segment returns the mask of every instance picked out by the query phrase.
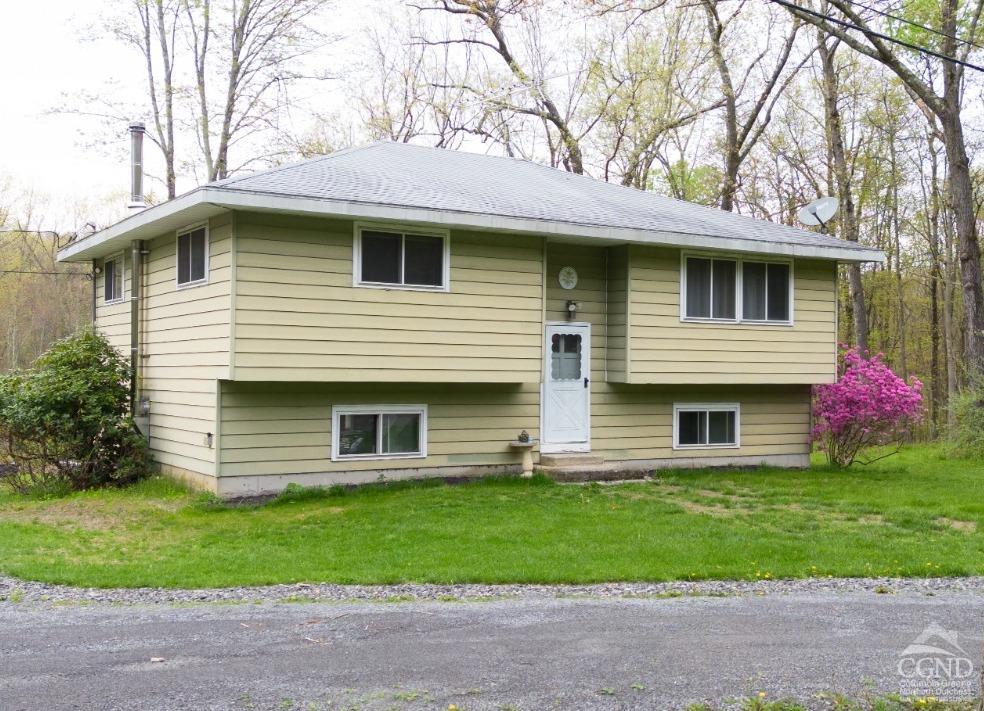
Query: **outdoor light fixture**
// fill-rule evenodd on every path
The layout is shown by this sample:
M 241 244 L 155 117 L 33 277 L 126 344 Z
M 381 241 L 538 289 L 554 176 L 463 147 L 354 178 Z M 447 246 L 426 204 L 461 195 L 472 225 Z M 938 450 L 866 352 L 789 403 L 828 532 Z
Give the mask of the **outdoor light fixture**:
M 151 404 L 149 398 L 144 397 L 139 400 L 138 412 L 140 416 L 145 417 L 149 416 Z
M 566 307 L 568 315 L 568 318 L 573 318 L 575 317 L 578 306 L 577 302 L 569 299 L 566 303 Z
M 210 432 L 206 433 L 204 438 L 205 446 L 211 448 L 213 445 L 213 433 Z

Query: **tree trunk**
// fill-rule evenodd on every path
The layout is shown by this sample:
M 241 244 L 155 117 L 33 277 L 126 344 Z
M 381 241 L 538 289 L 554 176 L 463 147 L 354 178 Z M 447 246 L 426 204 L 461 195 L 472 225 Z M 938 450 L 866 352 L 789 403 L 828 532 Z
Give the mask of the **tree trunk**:
M 843 140 L 843 126 L 838 104 L 838 79 L 834 61 L 835 49 L 827 46 L 825 37 L 821 36 L 818 48 L 821 58 L 825 114 L 828 143 L 833 161 L 840 207 L 839 218 L 841 237 L 852 242 L 859 242 L 859 231 L 857 213 L 853 197 L 850 172 Z M 868 339 L 869 329 L 865 305 L 860 263 L 850 263 L 847 268 L 849 295 L 855 345 L 863 352 L 869 349 Z
M 940 117 L 945 141 L 948 167 L 950 205 L 954 215 L 957 240 L 957 254 L 961 279 L 965 317 L 964 361 L 969 374 L 978 375 L 984 372 L 984 290 L 981 283 L 980 249 L 976 228 L 976 213 L 969 162 L 964 143 L 962 123 L 958 112 L 949 109 Z

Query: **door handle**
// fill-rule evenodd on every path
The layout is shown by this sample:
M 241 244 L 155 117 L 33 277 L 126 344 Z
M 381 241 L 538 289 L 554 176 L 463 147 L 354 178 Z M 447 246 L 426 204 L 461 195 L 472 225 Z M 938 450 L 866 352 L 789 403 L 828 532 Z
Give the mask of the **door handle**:
M 584 387 L 587 388 L 588 388 L 589 384 L 589 379 L 588 377 L 584 377 Z

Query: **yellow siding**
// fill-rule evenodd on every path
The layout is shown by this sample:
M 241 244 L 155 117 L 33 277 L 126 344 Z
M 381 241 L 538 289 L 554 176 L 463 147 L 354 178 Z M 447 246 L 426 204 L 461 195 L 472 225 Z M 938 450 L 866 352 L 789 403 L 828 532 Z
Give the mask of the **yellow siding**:
M 631 383 L 698 384 L 806 384 L 832 382 L 835 378 L 836 328 L 836 266 L 832 261 L 796 260 L 793 266 L 794 293 L 792 326 L 772 325 L 691 323 L 680 321 L 680 250 L 632 246 L 631 251 L 629 323 Z
M 221 473 L 223 477 L 363 471 L 368 470 L 499 465 L 518 470 L 521 455 L 507 445 L 524 429 L 537 438 L 539 418 L 539 388 L 533 384 L 516 384 L 491 387 L 479 385 L 444 385 L 439 388 L 423 384 L 391 384 L 382 389 L 378 385 L 330 383 L 312 385 L 227 382 L 222 384 L 221 411 Z M 331 462 L 331 411 L 333 405 L 392 404 L 428 404 L 427 458 Z
M 606 359 L 607 381 L 612 382 L 628 382 L 630 375 L 628 359 L 628 338 L 629 308 L 628 290 L 629 280 L 629 262 L 627 245 L 607 249 L 607 286 Z
M 164 467 L 211 475 L 215 475 L 215 446 L 206 445 L 206 433 L 216 433 L 217 380 L 229 375 L 230 283 L 232 231 L 231 215 L 211 219 L 209 227 L 209 279 L 206 285 L 183 289 L 176 288 L 176 235 L 172 232 L 145 242 L 144 276 L 142 280 L 140 393 L 151 401 L 150 427 L 150 446 L 156 461 Z M 105 306 L 102 283 L 97 283 L 96 325 L 128 359 L 130 346 L 130 258 L 126 254 L 126 302 Z
M 619 350 L 621 331 L 617 278 L 624 265 L 617 250 L 588 246 L 550 244 L 548 248 L 547 281 L 547 321 L 566 321 L 566 300 L 576 300 L 580 307 L 574 321 L 590 323 L 592 332 L 591 451 L 613 461 L 692 458 L 697 457 L 754 457 L 772 455 L 803 455 L 809 453 L 809 387 L 801 385 L 780 385 L 780 377 L 763 368 L 762 385 L 752 387 L 732 384 L 731 374 L 740 371 L 737 364 L 722 365 L 720 373 L 695 375 L 698 386 L 620 384 L 612 378 L 623 355 Z M 741 406 L 741 444 L 739 448 L 696 450 L 672 450 L 672 410 L 674 402 L 739 402 Z M 560 268 L 573 265 L 579 274 L 578 285 L 572 290 L 561 289 L 557 280 Z M 679 355 L 689 359 L 689 364 L 679 361 L 683 373 L 699 372 L 702 351 Z M 633 350 L 631 364 L 633 384 L 636 377 L 636 354 Z M 677 310 L 676 324 L 685 328 L 700 327 L 704 324 L 680 324 Z M 636 318 L 634 300 L 629 318 Z
M 808 443 L 810 427 L 810 390 L 808 386 L 695 386 L 611 385 L 603 391 L 593 394 L 592 411 L 592 451 L 611 461 L 620 461 L 706 457 L 738 457 L 784 455 L 806 455 L 811 451 Z M 740 447 L 674 450 L 672 446 L 673 403 L 740 403 Z
M 539 382 L 542 307 L 541 239 L 454 231 L 451 235 L 451 286 L 450 293 L 353 287 L 352 280 L 353 223 L 237 213 L 237 258 L 234 369 L 236 381 Z
M 130 327 L 131 309 L 130 300 L 132 268 L 129 250 L 123 253 L 124 269 L 123 291 L 124 297 L 122 301 L 106 305 L 105 298 L 104 277 L 101 272 L 96 278 L 95 291 L 95 327 L 116 348 L 128 359 L 130 354 L 130 341 L 131 331 Z M 101 270 L 107 260 L 97 260 L 94 265 Z

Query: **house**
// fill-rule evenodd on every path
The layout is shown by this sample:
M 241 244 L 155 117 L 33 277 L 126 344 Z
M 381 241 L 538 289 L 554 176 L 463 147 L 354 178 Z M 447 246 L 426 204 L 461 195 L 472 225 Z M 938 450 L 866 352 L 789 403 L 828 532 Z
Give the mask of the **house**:
M 770 464 L 795 467 L 809 462 L 810 385 L 836 379 L 837 263 L 882 260 L 882 253 L 816 233 L 707 208 L 513 159 L 384 142 L 206 185 L 67 245 L 59 259 L 93 264 L 95 323 L 122 352 L 136 354 L 134 403 L 160 468 L 227 497 L 277 491 L 291 481 L 306 485 L 518 471 L 525 453 L 516 438 L 525 429 L 541 466 L 646 470 L 666 466 Z

